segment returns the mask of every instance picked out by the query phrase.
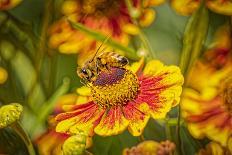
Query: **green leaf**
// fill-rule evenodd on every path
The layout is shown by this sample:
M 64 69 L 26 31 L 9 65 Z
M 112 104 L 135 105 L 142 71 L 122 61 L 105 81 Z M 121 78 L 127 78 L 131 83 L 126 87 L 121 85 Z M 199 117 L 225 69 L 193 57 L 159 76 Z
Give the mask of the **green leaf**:
M 205 7 L 205 3 L 203 2 L 202 1 L 201 5 L 197 11 L 192 15 L 187 24 L 184 35 L 183 43 L 183 47 L 181 55 L 180 66 L 182 73 L 186 75 L 190 68 L 198 57 L 200 56 L 205 39 L 206 40 L 209 22 L 209 17 L 207 8 Z
M 69 20 L 68 21 L 73 28 L 76 29 L 77 29 L 85 33 L 90 36 L 99 41 L 104 42 L 108 37 L 100 33 L 90 29 L 79 23 L 75 23 Z M 124 51 L 127 57 L 134 60 L 138 60 L 139 59 L 137 55 L 136 56 L 136 51 L 135 51 L 132 49 L 128 47 L 124 46 L 117 42 L 112 40 L 113 39 L 108 39 L 106 43 L 104 43 L 114 48 L 119 50 Z

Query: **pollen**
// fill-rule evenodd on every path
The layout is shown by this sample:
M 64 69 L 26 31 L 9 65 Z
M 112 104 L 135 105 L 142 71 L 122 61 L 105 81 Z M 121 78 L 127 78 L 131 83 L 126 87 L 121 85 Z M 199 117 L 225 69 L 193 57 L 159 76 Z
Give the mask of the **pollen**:
M 139 90 L 139 83 L 136 75 L 129 70 L 127 70 L 123 68 L 111 68 L 110 70 L 102 71 L 97 78 L 97 79 L 93 85 L 91 91 L 92 97 L 94 102 L 100 106 L 105 108 L 115 106 L 120 106 L 124 105 L 128 103 L 128 101 L 132 101 L 136 96 Z

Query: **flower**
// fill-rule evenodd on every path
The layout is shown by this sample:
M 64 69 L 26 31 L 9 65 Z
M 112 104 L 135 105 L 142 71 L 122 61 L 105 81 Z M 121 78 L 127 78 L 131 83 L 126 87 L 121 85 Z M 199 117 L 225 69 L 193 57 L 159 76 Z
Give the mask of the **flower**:
M 80 31 L 72 28 L 67 21 L 67 18 L 74 22 L 78 22 L 91 29 L 111 37 L 113 40 L 118 42 L 124 45 L 127 45 L 129 41 L 129 34 L 135 35 L 139 33 L 138 26 L 133 23 L 131 18 L 126 4 L 124 0 L 87 0 L 83 1 L 79 0 L 65 0 L 62 6 L 62 12 L 64 17 L 52 25 L 49 32 L 50 36 L 49 43 L 50 47 L 54 48 L 58 48 L 61 53 L 71 54 L 75 53 L 79 53 L 78 62 L 80 65 L 85 60 L 90 57 L 94 54 L 101 43 L 97 41 Z M 132 3 L 132 12 L 133 16 L 137 19 L 140 26 L 147 26 L 151 24 L 155 17 L 155 12 L 149 7 L 162 3 L 163 0 L 156 1 L 152 0 L 146 0 L 142 6 L 142 0 L 130 0 Z
M 211 143 L 210 141 L 210 143 L 206 145 L 206 148 L 200 149 L 198 153 L 196 154 L 199 155 L 230 155 L 232 152 L 232 150 L 229 150 L 229 149 L 222 146 L 218 143 L 212 141 Z M 232 141 L 232 138 L 231 139 Z
M 163 141 L 159 143 L 155 141 L 149 140 L 147 141 L 145 141 L 130 149 L 127 148 L 123 150 L 123 155 L 168 155 L 174 152 L 175 148 L 175 144 L 169 141 L 170 140 Z
M 191 71 L 189 76 L 189 80 L 187 82 L 190 87 L 193 88 L 198 91 L 202 91 L 204 89 L 208 89 L 212 88 L 217 87 L 217 86 L 222 78 L 226 76 L 231 70 L 232 57 L 231 53 L 232 47 L 232 39 L 230 35 L 232 32 L 230 26 L 226 24 L 219 27 L 214 36 L 213 41 L 209 46 L 210 48 L 205 51 L 203 56 L 200 60 L 196 62 Z M 194 76 L 196 75 L 201 75 L 199 76 Z M 210 91 L 209 89 L 208 92 Z
M 0 84 L 1 84 L 5 83 L 8 77 L 8 73 L 7 72 L 4 68 L 0 67 Z
M 200 0 L 171 0 L 171 5 L 174 10 L 178 13 L 182 15 L 189 15 L 193 13 L 199 6 L 202 1 Z M 205 3 L 206 7 L 207 7 L 212 11 L 221 14 L 228 15 L 232 15 L 232 2 L 229 0 L 206 0 Z
M 190 88 L 184 90 L 183 96 L 183 100 L 181 103 L 181 107 L 183 116 L 187 122 L 190 133 L 196 138 L 202 138 L 206 136 L 210 139 L 220 143 L 224 146 L 228 145 L 228 140 L 232 133 L 232 100 L 231 96 L 232 92 L 232 71 L 231 64 L 232 66 L 231 51 L 231 40 L 227 42 L 229 43 L 224 50 L 217 50 L 225 44 L 224 39 L 220 40 L 217 40 L 215 48 L 212 49 L 207 52 L 202 59 L 197 62 L 192 69 L 192 70 L 187 82 Z M 208 56 L 210 56 L 211 60 L 213 63 L 209 61 Z M 219 38 L 227 38 L 223 36 Z M 229 35 L 229 33 L 225 35 Z
M 122 132 L 127 128 L 133 136 L 140 136 L 150 117 L 150 116 L 155 119 L 161 119 L 165 117 L 166 113 L 170 111 L 171 107 L 176 106 L 179 102 L 183 82 L 183 78 L 178 67 L 174 66 L 166 66 L 157 60 L 153 60 L 147 63 L 143 71 L 141 71 L 143 62 L 142 60 L 134 64 L 130 67 L 126 68 L 109 68 L 111 70 L 101 71 L 94 83 L 89 83 L 90 87 L 83 87 L 78 91 L 82 96 L 91 97 L 89 101 L 85 103 L 78 103 L 64 107 L 65 112 L 57 115 L 56 119 L 58 123 L 56 127 L 56 132 L 71 133 L 69 132 L 75 133 L 75 130 L 81 129 L 91 135 L 95 133 L 99 135 L 106 136 L 116 135 Z
M 22 0 L 0 0 L 0 10 L 6 10 L 11 9 L 18 5 L 18 4 L 22 2 Z
M 3 128 L 4 128 L 12 124 L 20 119 L 21 114 L 23 110 L 23 108 L 20 104 L 16 103 L 10 103 L 12 104 L 2 106 L 1 108 L 0 106 L 0 129 Z

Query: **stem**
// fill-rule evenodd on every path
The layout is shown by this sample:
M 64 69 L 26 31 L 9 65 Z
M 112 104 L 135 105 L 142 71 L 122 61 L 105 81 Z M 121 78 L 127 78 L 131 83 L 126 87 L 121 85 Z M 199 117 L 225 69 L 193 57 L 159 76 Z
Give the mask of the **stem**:
M 80 31 L 85 33 L 90 36 L 94 38 L 95 40 L 103 42 L 106 40 L 107 36 L 104 35 L 98 32 L 94 31 L 93 30 L 86 27 L 82 24 L 78 23 L 75 23 L 68 19 L 68 21 L 70 24 L 72 28 L 80 30 Z M 109 38 L 107 42 L 105 44 L 117 49 L 125 52 L 125 55 L 129 58 L 134 60 L 138 60 L 139 59 L 134 50 L 128 47 L 124 46 L 117 42 Z
M 135 10 L 132 4 L 131 0 L 126 0 L 126 3 L 130 16 L 132 19 L 133 24 L 137 26 L 139 29 L 139 37 L 142 42 L 144 48 L 148 51 L 149 55 L 152 59 L 156 58 L 156 54 L 153 52 L 151 51 L 153 51 L 148 40 L 146 36 L 141 29 L 141 28 L 138 23 L 136 18 L 133 15 L 133 10 Z
M 207 36 L 209 21 L 209 17 L 207 7 L 206 9 L 205 4 L 204 0 L 203 0 L 199 8 L 190 18 L 185 29 L 184 37 L 183 42 L 183 46 L 182 50 L 180 63 L 179 65 L 182 72 L 185 78 L 185 82 L 183 86 L 183 90 L 187 85 L 188 75 L 191 68 L 197 59 L 200 57 L 203 45 L 205 40 Z M 177 132 L 177 135 L 179 150 L 180 155 L 184 154 L 183 153 L 182 143 L 180 130 L 181 122 L 181 109 L 180 105 L 182 101 L 183 97 L 184 96 L 181 96 L 180 103 L 178 107 L 178 124 L 176 128 Z
M 178 110 L 178 118 L 177 131 L 177 135 L 179 150 L 179 154 L 182 155 L 182 149 L 183 151 L 182 146 L 182 141 L 180 131 L 181 122 L 180 124 L 181 120 L 181 109 L 179 105 Z
M 86 149 L 84 155 L 93 155 L 93 153 L 92 153 L 87 150 Z
M 139 141 L 141 142 L 145 141 L 145 138 L 143 134 L 142 133 L 139 137 Z
M 58 98 L 67 92 L 68 92 L 70 85 L 70 79 L 66 77 L 66 78 L 63 79 L 63 83 L 62 84 L 49 99 L 47 102 L 45 102 L 41 108 L 38 113 L 39 115 L 36 122 L 35 123 L 32 127 L 31 130 L 32 136 L 39 124 L 43 123 L 47 117 L 52 111 L 54 107 L 57 102 Z
M 166 138 L 170 140 L 172 140 L 171 132 L 169 122 L 169 117 L 167 114 L 165 121 L 165 128 Z
M 36 154 L 32 143 L 29 137 L 26 133 L 22 127 L 19 122 L 15 122 L 15 123 L 11 125 L 11 126 L 17 134 L 18 134 L 25 144 L 27 148 L 29 155 L 34 155 Z

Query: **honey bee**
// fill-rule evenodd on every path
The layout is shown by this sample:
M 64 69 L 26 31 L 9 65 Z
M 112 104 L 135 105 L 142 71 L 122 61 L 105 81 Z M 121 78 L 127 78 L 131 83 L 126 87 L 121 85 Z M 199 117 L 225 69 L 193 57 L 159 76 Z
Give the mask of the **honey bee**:
M 78 68 L 77 71 L 78 76 L 83 79 L 87 82 L 94 82 L 96 79 L 101 70 L 108 70 L 112 67 L 116 67 L 121 68 L 125 67 L 129 62 L 127 58 L 118 54 L 114 52 L 104 52 L 97 56 L 95 55 L 92 59 L 86 62 L 82 68 Z

